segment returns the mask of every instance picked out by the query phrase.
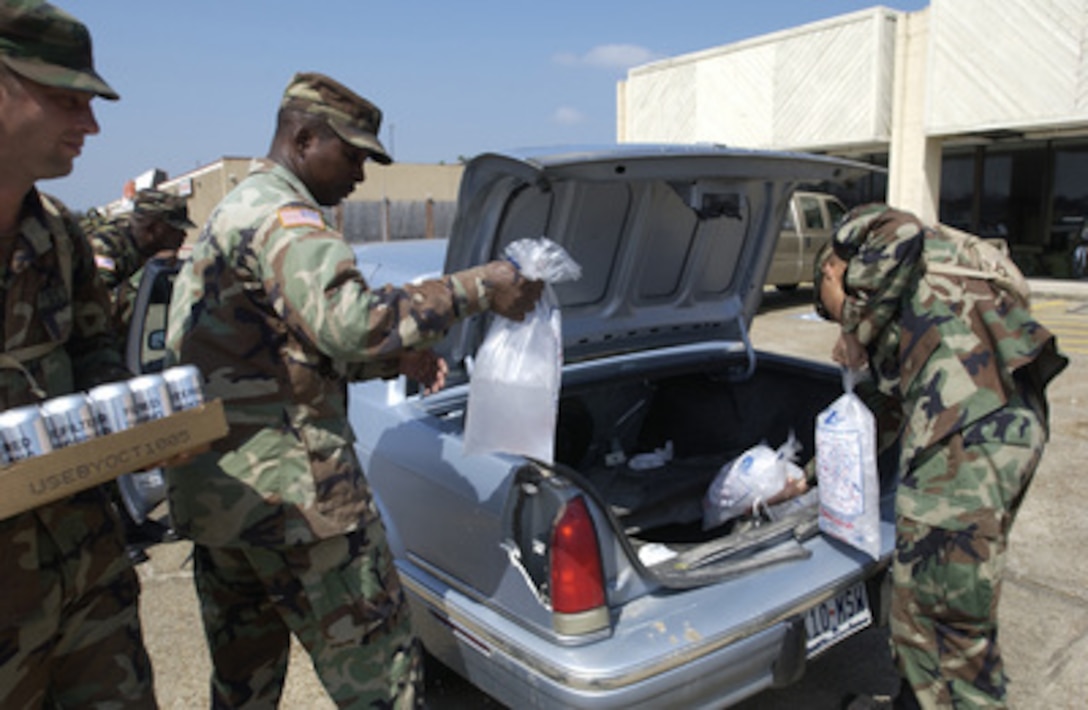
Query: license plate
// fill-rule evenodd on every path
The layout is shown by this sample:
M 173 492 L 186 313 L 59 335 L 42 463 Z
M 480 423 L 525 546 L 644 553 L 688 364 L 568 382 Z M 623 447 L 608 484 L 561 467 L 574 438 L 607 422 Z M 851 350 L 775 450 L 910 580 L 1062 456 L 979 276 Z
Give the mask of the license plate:
M 865 583 L 859 583 L 808 610 L 804 616 L 807 635 L 807 654 L 810 658 L 859 630 L 868 627 L 872 622 L 872 612 L 868 601 Z

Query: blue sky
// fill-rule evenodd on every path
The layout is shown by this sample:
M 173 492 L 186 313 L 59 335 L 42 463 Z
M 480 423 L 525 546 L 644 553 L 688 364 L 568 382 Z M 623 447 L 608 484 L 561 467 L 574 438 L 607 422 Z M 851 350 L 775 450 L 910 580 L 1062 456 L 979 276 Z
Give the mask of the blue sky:
M 153 167 L 173 177 L 228 156 L 262 156 L 267 151 L 280 94 L 295 71 L 318 71 L 330 75 L 381 106 L 385 116 L 380 137 L 399 162 L 451 162 L 486 150 L 545 145 L 615 142 L 615 86 L 630 66 L 722 45 L 873 6 L 879 3 L 856 0 L 557 0 L 526 2 L 522 0 L 388 0 L 379 4 L 365 0 L 183 0 L 169 3 L 144 0 L 53 0 L 92 29 L 97 70 L 123 97 L 117 102 L 93 102 L 102 133 L 89 137 L 72 175 L 40 185 L 78 211 L 119 198 L 125 181 Z M 927 0 L 890 0 L 882 5 L 909 12 L 927 6 Z

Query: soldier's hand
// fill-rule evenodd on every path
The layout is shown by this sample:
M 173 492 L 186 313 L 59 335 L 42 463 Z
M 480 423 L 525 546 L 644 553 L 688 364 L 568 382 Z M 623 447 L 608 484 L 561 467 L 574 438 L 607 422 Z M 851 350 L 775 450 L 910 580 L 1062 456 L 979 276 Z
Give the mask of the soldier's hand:
M 437 355 L 433 350 L 428 349 L 424 350 L 406 350 L 402 352 L 399 365 L 399 372 L 422 385 L 424 394 L 431 394 L 440 390 L 445 386 L 448 366 L 445 360 Z
M 781 490 L 766 500 L 766 505 L 771 506 L 802 495 L 808 491 L 810 487 L 808 481 L 803 477 L 799 478 L 788 478 L 785 484 Z
M 185 465 L 192 461 L 196 456 L 211 450 L 211 444 L 207 443 L 196 448 L 180 453 L 149 466 L 147 470 L 151 470 L 155 468 L 164 468 L 177 467 Z
M 860 370 L 867 366 L 868 362 L 867 352 L 854 333 L 841 333 L 839 338 L 833 347 L 832 360 L 852 370 Z
M 496 260 L 484 265 L 485 272 L 484 279 L 488 289 L 491 310 L 497 314 L 515 321 L 521 321 L 535 306 L 541 295 L 544 281 L 526 279 L 511 262 L 504 260 Z

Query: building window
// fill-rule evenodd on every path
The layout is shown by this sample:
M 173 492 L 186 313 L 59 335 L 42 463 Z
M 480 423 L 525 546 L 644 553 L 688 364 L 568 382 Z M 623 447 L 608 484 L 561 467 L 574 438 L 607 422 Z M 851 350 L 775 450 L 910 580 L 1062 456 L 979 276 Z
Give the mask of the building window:
M 1065 278 L 1073 276 L 1073 253 L 1088 226 L 1088 183 L 1083 176 L 1088 175 L 1088 139 L 1066 141 L 1005 143 L 964 149 L 949 149 L 943 154 L 941 176 L 940 219 L 944 223 L 987 237 L 998 237 L 1006 240 L 1014 259 L 1026 275 Z
M 974 206 L 976 163 L 975 152 L 965 153 L 947 153 L 943 156 L 941 168 L 939 219 L 944 224 L 967 231 L 974 231 L 975 227 L 973 218 Z
M 873 202 L 885 202 L 887 198 L 888 177 L 886 171 L 888 164 L 888 154 L 847 155 L 840 156 L 853 160 L 884 168 L 884 171 L 868 173 L 857 179 L 846 182 L 831 182 L 811 188 L 815 191 L 827 192 L 837 197 L 849 208 Z
M 975 232 L 982 236 L 1009 239 L 1011 218 L 1010 214 L 1013 159 L 1009 153 L 996 155 L 985 153 L 983 162 L 979 216 Z
M 979 151 L 980 170 L 978 214 L 974 222 L 974 231 L 985 237 L 1002 237 L 1019 244 L 1032 244 L 1046 248 L 1047 242 L 1044 216 L 1046 209 L 1046 196 L 1049 183 L 1047 176 L 1048 155 L 1045 147 L 1038 143 L 999 148 L 989 147 Z
M 1088 241 L 1088 182 L 1084 176 L 1088 174 L 1088 142 L 1073 143 L 1055 144 L 1052 179 L 1053 195 L 1050 224 L 1050 241 L 1055 252 L 1059 254 L 1062 264 L 1068 268 L 1071 276 L 1073 269 L 1073 252 L 1082 240 Z

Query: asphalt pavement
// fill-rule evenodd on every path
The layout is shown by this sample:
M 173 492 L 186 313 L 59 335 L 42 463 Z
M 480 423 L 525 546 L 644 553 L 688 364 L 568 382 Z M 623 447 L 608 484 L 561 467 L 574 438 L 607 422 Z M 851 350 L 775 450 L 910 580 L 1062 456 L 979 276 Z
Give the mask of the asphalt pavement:
M 1011 536 L 1004 593 L 999 609 L 1000 637 L 1009 676 L 1011 707 L 1023 710 L 1081 710 L 1088 700 L 1088 556 L 1080 553 L 1088 541 L 1088 406 L 1088 282 L 1032 280 L 1033 302 L 1040 320 L 1058 334 L 1060 344 L 1073 361 L 1049 389 L 1053 435 Z M 163 710 L 177 710 L 208 707 L 208 661 L 191 574 L 188 543 L 178 542 L 151 547 L 149 560 L 138 567 L 143 585 L 141 608 L 145 637 L 154 665 L 158 700 Z M 738 706 L 743 710 L 837 710 L 844 694 L 851 692 L 887 693 L 899 683 L 887 655 L 886 632 L 871 628 L 852 637 L 811 663 L 798 685 L 762 693 Z M 811 306 L 811 289 L 802 288 L 788 294 L 768 291 L 751 333 L 755 347 L 827 362 L 836 334 L 835 327 L 814 317 Z M 317 710 L 333 709 L 304 652 L 294 647 L 281 709 Z M 427 707 L 440 710 L 502 707 L 441 668 L 428 669 Z

